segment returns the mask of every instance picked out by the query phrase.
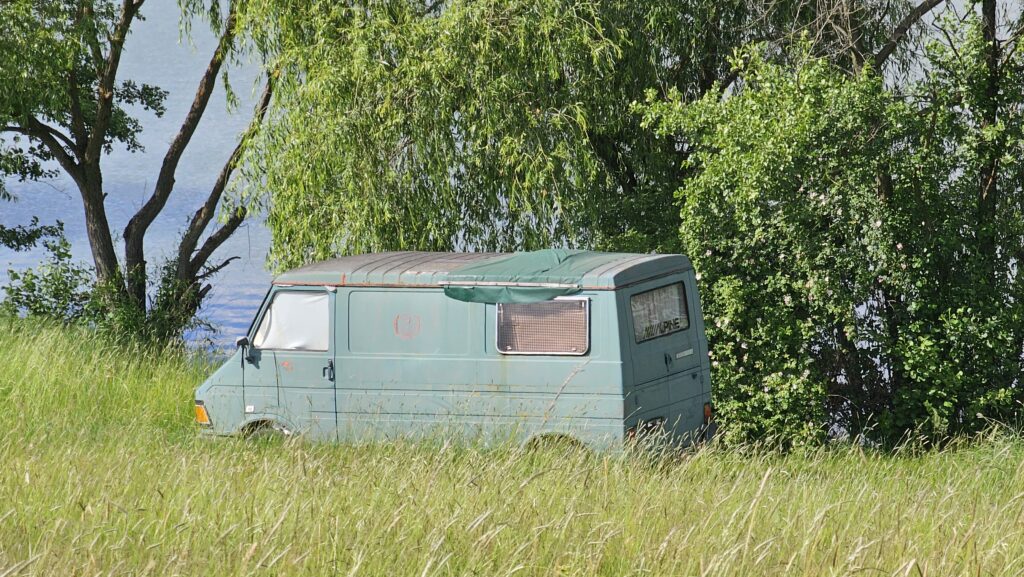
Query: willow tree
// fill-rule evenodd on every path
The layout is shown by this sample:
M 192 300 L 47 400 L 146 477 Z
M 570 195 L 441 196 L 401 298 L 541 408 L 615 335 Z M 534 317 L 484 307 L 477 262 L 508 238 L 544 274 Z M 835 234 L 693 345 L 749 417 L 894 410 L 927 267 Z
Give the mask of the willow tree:
M 272 257 L 279 268 L 342 253 L 389 249 L 519 249 L 557 245 L 638 250 L 670 250 L 678 245 L 679 212 L 672 194 L 683 177 L 689 149 L 684 140 L 655 137 L 629 109 L 650 88 L 663 95 L 673 90 L 689 99 L 728 89 L 733 76 L 729 58 L 736 48 L 752 41 L 769 42 L 783 58 L 782 47 L 794 37 L 812 37 L 818 49 L 845 61 L 873 51 L 893 37 L 910 6 L 896 2 L 765 2 L 688 0 L 637 2 L 621 0 L 370 0 L 344 3 L 262 0 L 251 4 L 247 19 L 272 23 L 278 50 L 274 65 L 281 73 L 274 110 L 260 144 L 260 160 L 249 177 L 269 193 L 269 223 L 273 236 Z
M 269 83 L 257 107 L 253 125 L 212 183 L 206 198 L 190 219 L 170 262 L 164 267 L 155 296 L 147 294 L 154 266 L 146 260 L 146 234 L 173 194 L 178 165 L 209 105 L 216 84 L 226 65 L 242 48 L 237 18 L 240 2 L 181 0 L 185 22 L 198 18 L 207 21 L 219 38 L 205 69 L 197 72 L 199 83 L 189 109 L 169 143 L 148 197 L 120 234 L 124 244 L 123 260 L 117 255 L 115 235 L 108 222 L 103 157 L 118 145 L 139 152 L 141 125 L 134 112 L 146 112 L 162 116 L 167 93 L 160 88 L 122 77 L 120 67 L 126 40 L 145 10 L 145 0 L 69 0 L 58 2 L 15 0 L 0 3 L 0 85 L 0 135 L 0 176 L 16 175 L 22 179 L 45 179 L 63 171 L 79 190 L 98 288 L 104 297 L 96 302 L 100 310 L 118 320 L 125 330 L 160 337 L 174 336 L 190 321 L 210 288 L 209 277 L 230 261 L 210 262 L 215 251 L 239 227 L 246 215 L 245 207 L 228 207 L 219 223 L 214 220 L 224 192 L 242 153 L 242 143 L 260 122 L 270 97 Z M 0 200 L 11 192 L 0 186 Z

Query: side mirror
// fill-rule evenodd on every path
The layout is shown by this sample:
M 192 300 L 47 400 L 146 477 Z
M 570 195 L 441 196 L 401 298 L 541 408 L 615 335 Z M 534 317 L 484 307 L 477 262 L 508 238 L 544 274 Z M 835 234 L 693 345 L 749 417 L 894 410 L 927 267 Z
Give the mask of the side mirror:
M 235 343 L 237 348 L 242 349 L 242 358 L 243 368 L 246 361 L 251 364 L 255 364 L 256 359 L 254 357 L 253 352 L 250 346 L 250 342 L 247 336 L 241 336 L 236 339 Z

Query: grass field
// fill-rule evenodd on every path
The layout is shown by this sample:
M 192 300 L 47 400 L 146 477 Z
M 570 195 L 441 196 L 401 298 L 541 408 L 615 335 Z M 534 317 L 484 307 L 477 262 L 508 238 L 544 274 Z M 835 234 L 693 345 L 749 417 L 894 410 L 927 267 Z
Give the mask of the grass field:
M 180 354 L 120 350 L 96 341 L 91 334 L 0 318 L 0 577 L 27 575 L 415 575 L 721 575 L 1024 575 L 1024 444 L 1000 433 L 952 450 L 890 456 L 845 447 L 790 454 L 709 450 L 684 458 L 591 455 L 554 450 L 526 454 L 512 448 L 480 450 L 406 443 L 361 447 L 200 439 L 191 422 L 191 394 L 208 369 Z

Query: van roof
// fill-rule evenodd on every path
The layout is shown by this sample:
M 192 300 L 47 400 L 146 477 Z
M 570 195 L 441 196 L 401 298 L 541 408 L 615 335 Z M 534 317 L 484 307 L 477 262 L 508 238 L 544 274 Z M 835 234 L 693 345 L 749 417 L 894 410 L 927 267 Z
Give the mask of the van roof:
M 281 274 L 273 282 L 279 285 L 374 286 L 395 287 L 425 287 L 438 288 L 447 282 L 450 274 L 464 267 L 477 272 L 488 260 L 496 264 L 495 274 L 487 277 L 491 281 L 517 282 L 537 271 L 525 269 L 517 272 L 515 264 L 521 259 L 525 267 L 547 253 L 567 254 L 572 257 L 574 266 L 572 272 L 582 290 L 611 290 L 645 280 L 691 269 L 690 261 L 683 255 L 613 253 L 590 251 L 567 251 L 556 249 L 526 253 L 384 252 L 343 257 L 310 264 Z

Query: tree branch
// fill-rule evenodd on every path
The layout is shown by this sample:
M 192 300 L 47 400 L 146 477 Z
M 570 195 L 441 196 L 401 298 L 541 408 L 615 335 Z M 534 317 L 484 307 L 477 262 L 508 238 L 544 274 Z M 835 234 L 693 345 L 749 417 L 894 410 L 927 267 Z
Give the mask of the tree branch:
M 58 139 L 71 143 L 66 136 L 51 127 L 44 124 L 35 118 L 30 116 L 26 126 L 13 125 L 0 127 L 0 132 L 10 132 L 19 133 L 39 140 L 54 157 L 65 171 L 79 184 L 83 181 L 83 175 L 80 166 L 64 147 Z
M 924 0 L 914 8 L 899 23 L 893 31 L 887 43 L 874 56 L 872 60 L 876 69 L 880 69 L 902 41 L 907 35 L 912 27 L 916 24 L 928 13 L 940 4 L 944 3 L 946 0 Z
M 237 208 L 228 220 L 207 239 L 189 262 L 189 267 L 194 271 L 193 274 L 197 274 L 200 269 L 208 260 L 214 251 L 218 248 L 237 230 L 244 220 L 247 214 L 246 208 Z
M 228 258 L 224 261 L 214 266 L 203 272 L 202 276 L 199 276 L 197 280 L 205 280 L 211 277 L 225 268 L 232 262 L 241 258 L 237 256 L 233 256 Z
M 235 26 L 234 3 L 232 3 L 224 29 L 215 51 L 201 79 L 190 109 L 164 157 L 157 179 L 153 194 L 131 219 L 124 230 L 123 236 L 125 240 L 126 270 L 130 271 L 144 267 L 144 237 L 148 228 L 163 209 L 173 189 L 175 182 L 175 175 L 179 162 L 201 119 L 204 114 L 215 87 L 217 77 L 234 36 Z M 129 291 L 138 301 L 145 298 L 145 278 L 133 283 Z
M 237 256 L 233 256 L 205 271 L 202 275 L 197 278 L 197 284 L 211 277 L 226 267 L 232 262 L 241 258 Z M 201 303 L 213 287 L 211 284 L 207 284 L 198 289 L 195 302 Z
M 77 155 L 81 158 L 84 154 L 84 150 L 89 138 L 85 127 L 84 116 L 79 95 L 80 87 L 76 73 L 73 68 L 68 75 L 68 89 L 70 102 L 71 130 L 76 142 L 74 149 Z
M 1011 62 L 1020 45 L 1022 37 L 1024 34 L 1024 16 L 1017 21 L 1017 22 L 1015 27 L 1009 34 L 1004 44 L 1010 48 L 1002 56 L 1003 65 Z
M 90 0 L 87 2 L 83 2 L 76 16 L 76 26 L 80 24 L 88 17 L 89 34 L 85 36 L 84 41 L 89 49 L 96 67 L 95 74 L 98 80 L 102 77 L 103 70 L 100 67 L 104 60 L 98 36 L 98 29 L 94 19 L 95 13 L 94 2 Z
M 76 142 L 59 130 L 51 126 L 44 123 L 33 117 L 30 117 L 30 124 L 32 129 L 52 136 L 75 151 Z
M 203 206 L 193 215 L 188 228 L 179 246 L 178 257 L 178 278 L 185 281 L 196 275 L 208 257 L 199 260 L 198 254 L 194 260 L 192 254 L 195 250 L 200 236 L 214 216 L 217 206 L 236 166 L 246 142 L 262 123 L 270 103 L 273 89 L 272 78 L 268 77 L 248 129 L 243 135 L 230 157 L 223 167 Z M 205 254 L 212 253 L 212 249 Z
M 110 48 L 105 67 L 97 88 L 97 110 L 90 136 L 82 160 L 87 164 L 98 161 L 110 122 L 113 106 L 113 89 L 125 40 L 129 29 L 143 0 L 124 0 L 119 19 L 109 40 Z

